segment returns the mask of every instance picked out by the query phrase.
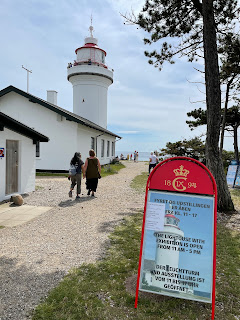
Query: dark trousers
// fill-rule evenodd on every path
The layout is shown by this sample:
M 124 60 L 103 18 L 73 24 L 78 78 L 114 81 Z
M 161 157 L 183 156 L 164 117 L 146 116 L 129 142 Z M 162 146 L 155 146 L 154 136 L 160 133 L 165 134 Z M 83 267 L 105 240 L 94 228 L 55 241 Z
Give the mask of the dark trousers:
M 156 163 L 154 164 L 149 164 L 149 175 L 151 171 L 151 168 L 154 168 L 156 165 Z

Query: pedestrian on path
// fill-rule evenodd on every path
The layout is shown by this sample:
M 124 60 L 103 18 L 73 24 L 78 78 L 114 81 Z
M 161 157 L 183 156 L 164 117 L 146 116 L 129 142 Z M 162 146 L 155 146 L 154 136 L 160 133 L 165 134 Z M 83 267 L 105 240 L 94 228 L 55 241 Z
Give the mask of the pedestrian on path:
M 81 154 L 78 152 L 76 152 L 71 160 L 70 165 L 71 166 L 74 168 L 76 173 L 70 177 L 71 179 L 71 184 L 69 193 L 69 197 L 72 197 L 72 193 L 75 186 L 77 183 L 77 194 L 76 199 L 78 199 L 80 198 L 81 188 L 81 180 L 82 172 L 85 173 L 84 168 L 84 163 L 81 159 Z
M 152 151 L 149 159 L 149 175 L 151 171 L 151 169 L 155 167 L 157 163 L 157 158 L 156 156 Z
M 95 152 L 92 148 L 89 152 L 89 156 L 86 160 L 85 162 L 84 169 L 86 174 L 84 174 L 83 179 L 86 175 L 86 187 L 88 191 L 88 195 L 94 196 L 94 192 L 96 192 L 98 184 L 98 179 L 102 178 L 101 177 L 101 167 L 100 163 L 98 159 L 95 155 Z
M 137 153 L 135 149 L 134 156 L 134 162 L 136 162 Z

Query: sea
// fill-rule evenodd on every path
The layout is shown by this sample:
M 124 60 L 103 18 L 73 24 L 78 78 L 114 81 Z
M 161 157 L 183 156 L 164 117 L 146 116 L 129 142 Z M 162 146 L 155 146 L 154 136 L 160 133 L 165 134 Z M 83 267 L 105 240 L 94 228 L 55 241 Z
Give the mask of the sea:
M 150 155 L 152 153 L 148 152 L 138 152 L 138 161 L 149 161 Z M 127 155 L 129 155 L 129 158 L 132 153 L 132 160 L 134 157 L 134 151 L 116 151 L 115 154 L 117 156 L 120 158 L 120 155 L 123 154 L 124 158 L 127 158 Z

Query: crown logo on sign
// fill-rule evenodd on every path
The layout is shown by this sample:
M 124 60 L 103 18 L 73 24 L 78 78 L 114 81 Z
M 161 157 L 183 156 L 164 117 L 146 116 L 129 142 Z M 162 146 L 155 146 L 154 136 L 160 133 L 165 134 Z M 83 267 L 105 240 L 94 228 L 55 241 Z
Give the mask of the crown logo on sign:
M 176 176 L 180 176 L 187 177 L 187 176 L 189 173 L 189 171 L 183 168 L 185 167 L 182 165 L 178 168 L 180 169 L 174 169 L 173 172 L 174 172 Z

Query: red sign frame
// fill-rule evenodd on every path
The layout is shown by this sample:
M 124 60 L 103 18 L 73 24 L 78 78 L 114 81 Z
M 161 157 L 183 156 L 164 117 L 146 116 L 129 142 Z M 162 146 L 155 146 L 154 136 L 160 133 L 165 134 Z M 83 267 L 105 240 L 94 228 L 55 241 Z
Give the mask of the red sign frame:
M 146 187 L 144 211 L 142 229 L 141 241 L 139 259 L 138 273 L 137 282 L 135 302 L 135 308 L 137 308 L 139 289 L 140 276 L 142 259 L 143 249 L 144 235 L 146 216 L 146 211 L 148 195 L 148 190 L 171 191 L 176 193 L 180 193 L 200 195 L 209 195 L 214 197 L 214 217 L 213 240 L 213 255 L 212 300 L 212 314 L 211 319 L 214 320 L 215 306 L 216 259 L 216 253 L 217 213 L 217 186 L 214 177 L 207 167 L 200 162 L 194 159 L 186 157 L 173 157 L 159 163 L 152 171 L 147 181 Z

